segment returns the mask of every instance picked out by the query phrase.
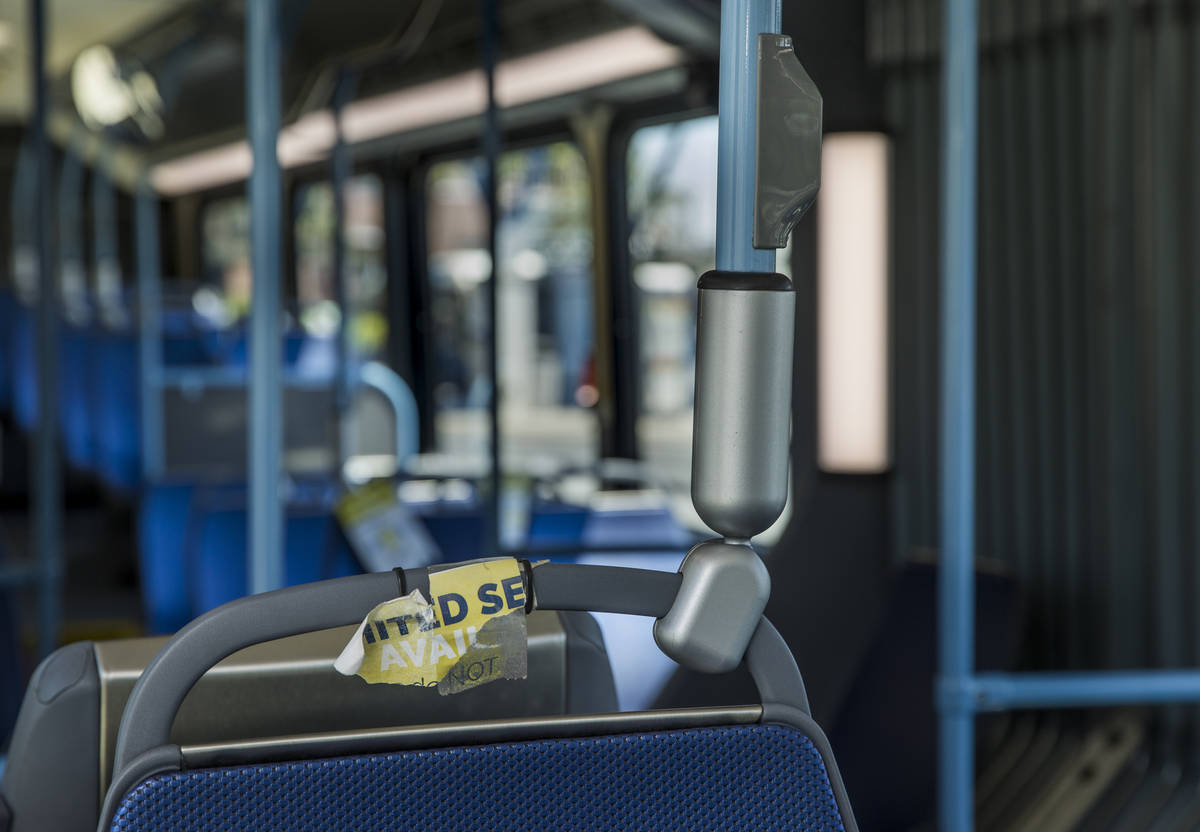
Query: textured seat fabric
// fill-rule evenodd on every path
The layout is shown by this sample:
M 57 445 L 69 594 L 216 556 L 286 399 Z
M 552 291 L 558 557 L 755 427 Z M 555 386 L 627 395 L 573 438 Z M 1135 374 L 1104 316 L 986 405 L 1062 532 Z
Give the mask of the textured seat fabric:
M 435 828 L 442 832 L 477 832 L 481 829 L 534 830 L 806 830 L 813 832 L 844 829 L 826 766 L 813 742 L 799 730 L 777 725 L 747 725 L 567 739 L 529 741 L 296 762 L 284 762 L 166 774 L 149 778 L 126 795 L 110 829 L 125 832 L 184 830 L 401 830 Z

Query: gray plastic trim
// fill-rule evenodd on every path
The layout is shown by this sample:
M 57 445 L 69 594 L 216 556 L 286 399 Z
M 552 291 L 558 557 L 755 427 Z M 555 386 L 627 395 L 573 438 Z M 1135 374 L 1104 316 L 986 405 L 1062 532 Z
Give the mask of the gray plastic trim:
M 183 747 L 184 766 L 189 769 L 257 763 L 267 761 L 321 759 L 327 757 L 555 738 L 591 736 L 737 724 L 752 724 L 760 721 L 763 713 L 760 706 L 740 706 L 729 708 L 678 709 L 648 712 L 541 717 L 507 720 L 477 721 L 406 727 L 383 731 L 336 732 Z
M 731 672 L 740 664 L 765 609 L 771 587 L 769 574 L 759 555 L 747 544 L 718 539 L 700 543 L 689 552 L 678 569 L 683 581 L 668 615 L 656 620 L 653 629 L 655 641 L 662 652 L 686 668 L 709 673 Z
M 0 798 L 6 805 L 10 818 L 0 826 L 4 832 L 40 832 L 50 830 L 90 828 L 98 814 L 102 795 L 97 773 L 99 702 L 101 694 L 91 642 L 80 642 L 57 649 L 38 666 L 28 684 L 8 750 L 8 764 L 0 781 Z
M 617 613 L 661 618 L 669 612 L 683 578 L 677 573 L 619 567 L 542 563 L 533 566 L 534 582 L 533 595 L 536 608 L 545 609 Z
M 397 582 L 392 572 L 356 576 L 292 587 L 232 601 L 194 620 L 169 640 L 147 667 L 131 693 L 122 721 L 113 766 L 117 777 L 138 756 L 168 741 L 173 719 L 186 694 L 209 668 L 238 650 L 265 641 L 317 630 L 357 623 L 373 607 L 396 596 Z

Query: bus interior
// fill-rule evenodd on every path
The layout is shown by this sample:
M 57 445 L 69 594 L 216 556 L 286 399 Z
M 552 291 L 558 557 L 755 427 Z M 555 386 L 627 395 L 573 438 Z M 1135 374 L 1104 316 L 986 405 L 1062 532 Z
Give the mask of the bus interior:
M 431 594 L 441 567 L 496 557 L 521 564 L 528 610 L 556 588 L 564 567 L 617 567 L 689 577 L 685 562 L 715 537 L 750 553 L 770 580 L 751 621 L 766 613 L 798 666 L 842 827 L 872 830 L 1200 830 L 1200 820 L 1200 24 L 1195 0 L 225 0 L 0 0 L 0 443 L 0 832 L 21 826 L 22 754 L 59 747 L 28 732 L 51 669 L 79 660 L 100 675 L 99 716 L 82 716 L 99 744 L 100 799 L 125 781 L 124 698 L 193 626 L 269 591 L 386 575 Z M 330 667 L 353 627 L 314 633 L 286 663 L 261 644 L 225 659 L 190 694 L 171 735 L 189 760 L 225 766 L 255 738 L 477 720 L 585 719 L 585 714 L 740 714 L 767 694 L 749 656 L 714 673 L 667 649 L 670 617 L 628 617 L 614 600 L 588 614 L 566 602 L 528 615 L 528 677 L 453 696 L 335 685 Z M 781 509 L 744 535 L 701 502 L 702 464 L 724 465 L 756 440 L 738 431 L 771 416 L 784 433 L 767 466 L 787 473 Z M 796 301 L 783 333 L 706 342 L 722 274 L 774 273 Z M 727 242 L 730 190 L 756 175 L 755 211 L 807 175 L 812 188 L 773 244 Z M 799 62 L 779 76 L 815 100 L 814 109 L 773 111 L 767 34 Z M 757 109 L 727 112 L 735 49 L 757 72 Z M 733 582 L 688 627 L 739 630 Z M 739 47 L 730 21 L 750 9 L 778 16 Z M 95 791 L 96 748 L 80 750 L 91 825 L 103 816 Z M 754 477 L 720 493 L 750 505 Z M 782 355 L 783 386 L 761 381 Z M 525 736 L 484 729 L 471 742 Z M 700 390 L 717 416 L 702 428 Z

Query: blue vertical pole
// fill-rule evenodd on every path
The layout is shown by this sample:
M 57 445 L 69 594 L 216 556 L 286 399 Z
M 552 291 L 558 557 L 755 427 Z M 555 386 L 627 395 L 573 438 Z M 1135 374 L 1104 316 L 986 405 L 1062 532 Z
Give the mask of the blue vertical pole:
M 250 330 L 250 417 L 248 446 L 250 451 L 249 582 L 250 593 L 261 593 L 284 585 L 283 518 L 279 492 L 282 455 L 282 353 L 280 315 L 282 186 L 277 151 L 281 109 L 280 76 L 281 72 L 278 0 L 256 0 L 246 4 L 247 80 L 247 121 L 254 164 L 250 180 L 252 303 Z
M 57 442 L 58 408 L 58 283 L 52 263 L 51 244 L 52 213 L 51 198 L 51 158 L 46 128 L 48 105 L 48 92 L 45 74 L 46 41 L 45 30 L 45 6 L 43 0 L 30 0 L 31 75 L 34 87 L 31 129 L 36 170 L 34 199 L 37 275 L 39 288 L 37 318 L 37 352 L 39 405 L 33 473 L 34 535 L 39 577 L 39 653 L 45 657 L 57 645 L 61 611 L 62 552 L 61 547 L 61 475 Z
M 141 450 L 143 476 L 146 481 L 153 482 L 161 477 L 164 467 L 163 422 L 161 387 L 163 361 L 162 342 L 161 258 L 158 201 L 147 175 L 142 175 L 135 197 L 135 229 L 138 311 Z
M 758 35 L 765 33 L 778 33 L 781 28 L 780 0 L 723 0 L 721 18 L 719 97 L 716 267 L 721 270 L 752 272 L 775 272 L 775 249 L 761 250 L 752 248 L 755 197 L 756 166 Z
M 345 462 L 348 449 L 346 415 L 352 402 L 353 381 L 351 377 L 353 311 L 346 270 L 346 187 L 352 171 L 351 151 L 345 140 L 342 124 L 343 109 L 352 96 L 357 79 L 345 70 L 339 76 L 333 97 L 332 109 L 335 126 L 335 140 L 331 156 L 331 185 L 334 202 L 333 254 L 332 272 L 335 301 L 341 316 L 336 345 L 337 351 L 337 375 L 335 395 L 339 465 Z
M 91 202 L 93 235 L 92 260 L 95 273 L 95 288 L 101 305 L 119 306 L 121 278 L 118 244 L 116 196 L 112 180 L 108 173 L 107 166 L 112 158 L 106 144 L 99 152 L 92 178 Z
M 85 169 L 80 148 L 82 127 L 77 127 L 69 146 L 65 152 L 59 174 L 57 199 L 59 288 L 68 311 L 78 314 L 87 310 L 84 294 L 87 290 L 84 268 L 83 192 L 85 176 Z M 69 315 L 69 320 L 79 320 Z
M 940 698 L 939 819 L 943 832 L 964 832 L 973 826 L 974 710 L 969 692 L 973 669 L 974 615 L 973 563 L 975 491 L 974 462 L 976 322 L 975 289 L 977 90 L 978 57 L 976 0 L 945 0 L 943 52 L 942 229 L 941 424 L 941 532 L 942 560 L 939 575 L 939 666 L 944 696 Z

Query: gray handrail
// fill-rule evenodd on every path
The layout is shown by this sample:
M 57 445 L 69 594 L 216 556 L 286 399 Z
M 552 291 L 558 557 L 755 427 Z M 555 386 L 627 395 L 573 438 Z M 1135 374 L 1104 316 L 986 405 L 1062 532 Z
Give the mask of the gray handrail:
M 357 623 L 371 608 L 398 595 L 404 589 L 429 585 L 426 569 L 404 570 L 403 588 L 394 572 L 374 573 L 297 586 L 232 601 L 197 618 L 169 640 L 143 672 L 130 695 L 120 727 L 114 763 L 114 780 L 141 755 L 168 743 L 174 717 L 188 692 L 207 670 L 236 651 L 258 643 L 312 631 Z M 545 563 L 532 568 L 532 594 L 538 609 L 581 610 L 661 617 L 671 610 L 681 579 L 678 574 L 628 568 Z M 766 618 L 761 619 L 745 659 L 764 703 L 764 715 L 771 707 L 809 712 L 802 679 L 788 647 Z
M 372 390 L 380 394 L 390 403 L 395 419 L 395 454 L 398 471 L 405 462 L 419 452 L 419 410 L 414 394 L 401 377 L 390 368 L 380 362 L 370 361 L 363 364 L 358 368 L 355 379 L 358 385 Z

